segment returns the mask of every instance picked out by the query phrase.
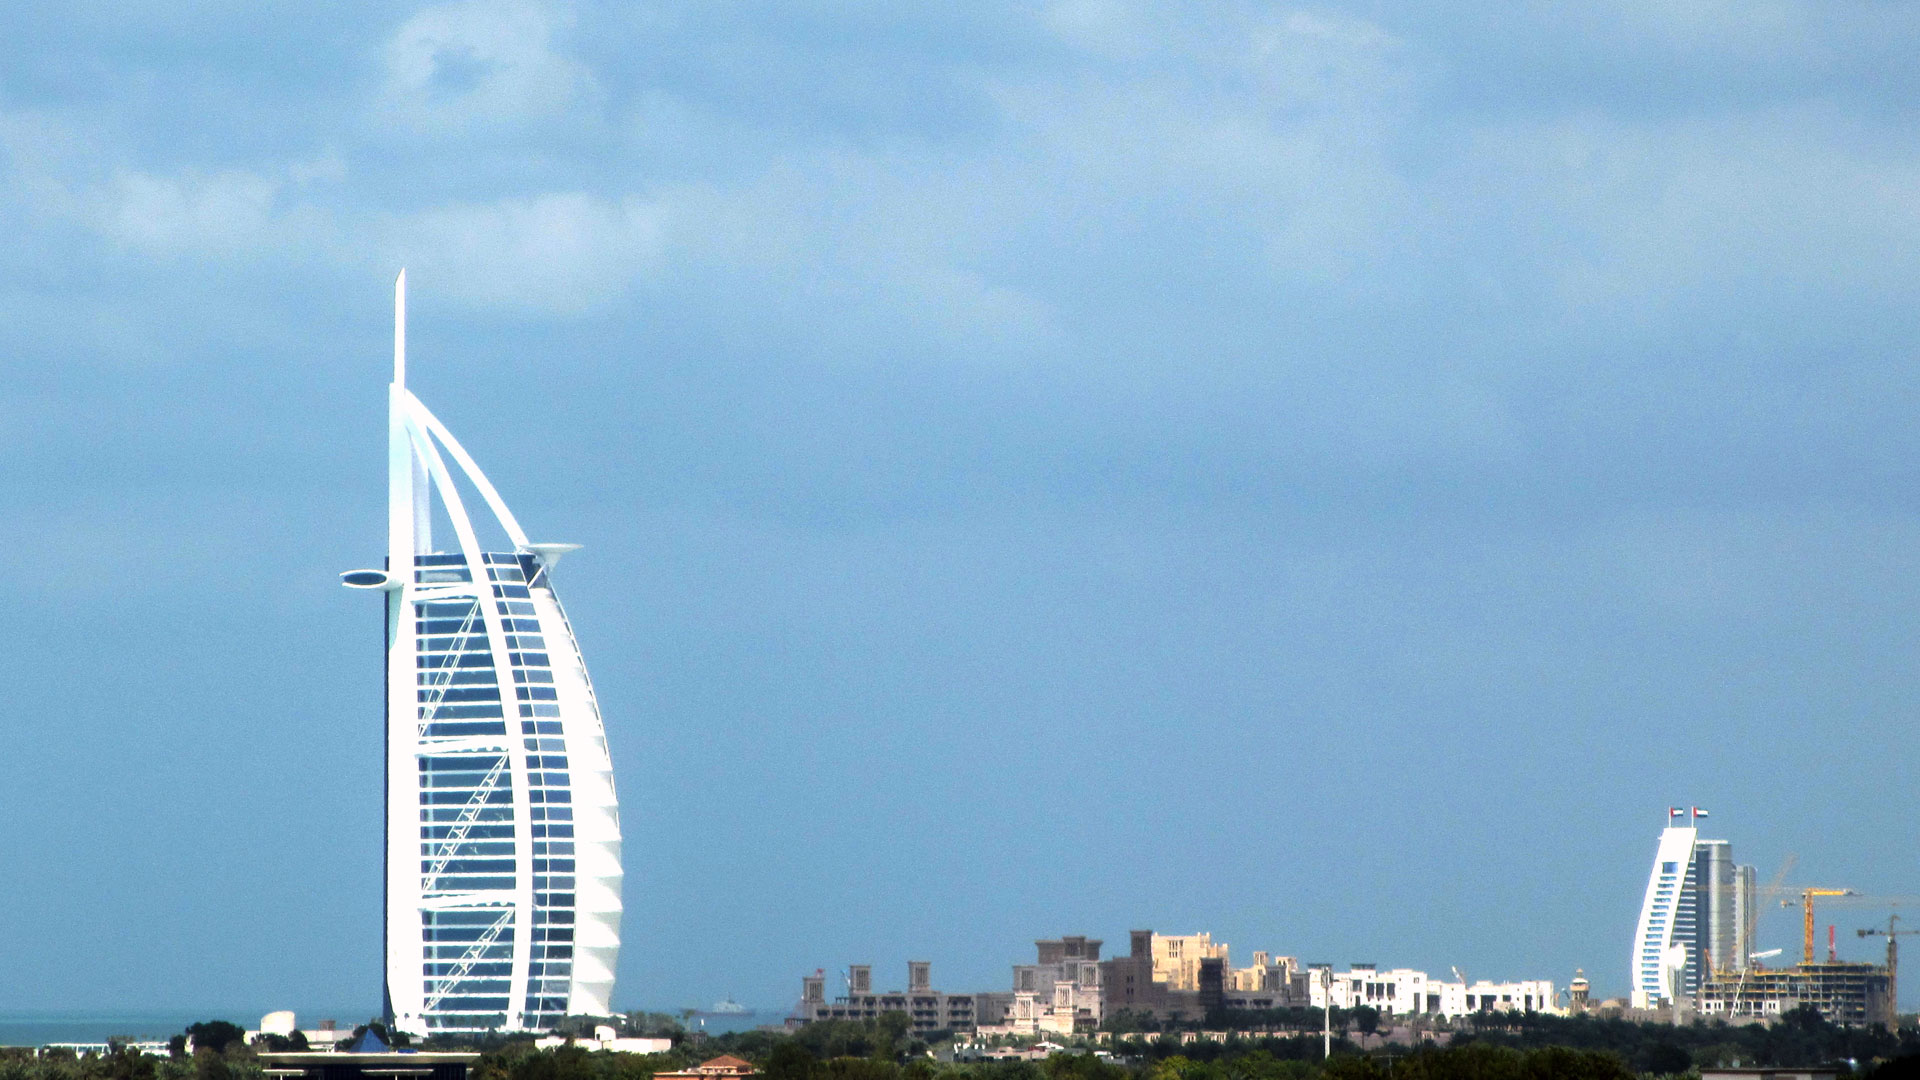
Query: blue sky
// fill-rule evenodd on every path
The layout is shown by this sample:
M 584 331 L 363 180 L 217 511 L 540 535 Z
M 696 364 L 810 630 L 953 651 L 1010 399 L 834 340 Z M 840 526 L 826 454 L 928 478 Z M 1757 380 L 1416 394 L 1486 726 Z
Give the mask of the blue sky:
M 1235 949 L 1564 981 L 1583 966 L 1603 993 L 1624 993 L 1630 933 L 1664 806 L 1697 802 L 1765 880 L 1793 852 L 1800 883 L 1916 894 L 1910 726 L 1916 695 L 1920 238 L 1920 10 L 1894 3 L 1168 5 L 1098 0 L 1013 5 L 476 2 L 427 5 L 19 4 L 0 12 L 14 60 L 0 77 L 0 350 L 8 369 L 0 508 L 17 546 L 1 675 L 12 689 L 0 828 L 0 1007 L 373 1011 L 379 1003 L 380 616 L 334 578 L 383 550 L 383 401 L 392 274 L 410 268 L 413 387 L 466 443 L 537 538 L 585 543 L 558 576 L 607 714 L 627 829 L 627 917 L 618 1006 L 790 1002 L 811 970 L 872 961 L 888 986 L 917 958 L 949 989 L 1003 988 L 1037 936 L 1210 930 Z M 1774 912 L 1762 944 L 1792 945 L 1793 917 Z

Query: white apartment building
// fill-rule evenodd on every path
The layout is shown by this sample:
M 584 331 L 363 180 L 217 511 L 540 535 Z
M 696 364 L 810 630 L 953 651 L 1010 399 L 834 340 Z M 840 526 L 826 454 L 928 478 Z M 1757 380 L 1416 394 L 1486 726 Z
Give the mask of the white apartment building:
M 1308 980 L 1310 1006 L 1324 1008 L 1330 995 L 1335 1008 L 1372 1007 L 1387 1015 L 1428 1015 L 1448 1018 L 1478 1011 L 1528 1011 L 1561 1014 L 1552 980 L 1528 980 L 1498 983 L 1482 980 L 1470 983 L 1432 979 L 1425 972 L 1409 969 L 1379 970 L 1373 965 L 1355 965 L 1348 972 L 1332 972 L 1324 982 L 1316 970 Z

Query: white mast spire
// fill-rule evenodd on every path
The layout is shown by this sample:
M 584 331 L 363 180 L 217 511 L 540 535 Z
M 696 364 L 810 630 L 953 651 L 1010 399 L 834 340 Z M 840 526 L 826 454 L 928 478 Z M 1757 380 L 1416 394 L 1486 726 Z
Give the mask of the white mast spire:
M 406 337 L 406 271 L 402 267 L 395 282 L 394 321 L 394 373 L 393 382 L 396 387 L 405 387 Z

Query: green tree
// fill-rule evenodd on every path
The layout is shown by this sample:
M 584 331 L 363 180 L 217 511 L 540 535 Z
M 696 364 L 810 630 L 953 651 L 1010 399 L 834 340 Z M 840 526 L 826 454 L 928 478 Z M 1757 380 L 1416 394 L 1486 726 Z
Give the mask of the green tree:
M 244 1042 L 245 1030 L 231 1022 L 220 1020 L 210 1020 L 189 1025 L 185 1033 L 191 1045 L 196 1051 L 204 1048 L 218 1052 L 225 1050 L 230 1045 Z
M 883 1059 L 877 1055 L 873 1057 L 839 1057 L 823 1062 L 816 1074 L 817 1080 L 901 1080 L 899 1066 L 889 1059 Z
M 672 1038 L 677 1043 L 687 1035 L 687 1029 L 684 1023 L 669 1013 L 634 1011 L 624 1015 L 624 1029 L 626 1034 L 635 1037 Z
M 779 1043 L 766 1058 L 761 1068 L 765 1080 L 813 1080 L 818 1060 L 798 1039 L 788 1038 Z
M 894 1011 L 881 1014 L 874 1022 L 875 1042 L 871 1055 L 874 1059 L 892 1062 L 897 1061 L 906 1047 L 906 1037 L 912 1026 L 911 1018 L 906 1013 Z
M 1372 1058 L 1362 1056 L 1340 1055 L 1329 1059 L 1322 1068 L 1322 1077 L 1326 1080 L 1385 1080 L 1386 1074 L 1379 1064 Z

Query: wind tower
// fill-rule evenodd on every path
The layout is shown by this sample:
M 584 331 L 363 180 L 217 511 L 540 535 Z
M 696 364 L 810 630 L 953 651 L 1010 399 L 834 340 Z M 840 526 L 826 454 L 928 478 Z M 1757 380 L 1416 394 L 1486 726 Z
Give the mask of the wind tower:
M 578 645 L 551 583 L 551 570 L 573 544 L 533 543 L 464 447 L 406 386 L 406 278 L 403 270 L 395 284 L 394 355 L 388 426 L 389 549 L 384 569 L 344 572 L 343 585 L 385 593 L 386 630 L 385 1013 L 389 1025 L 410 1033 L 546 1030 L 568 1014 L 609 1014 L 620 938 L 622 867 L 618 809 L 602 718 Z M 461 495 L 461 481 L 477 495 L 507 542 L 488 551 Z M 445 550 L 433 545 L 435 498 L 454 536 Z

